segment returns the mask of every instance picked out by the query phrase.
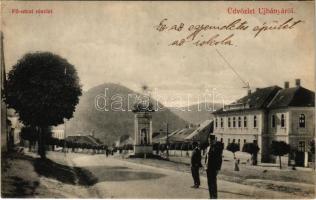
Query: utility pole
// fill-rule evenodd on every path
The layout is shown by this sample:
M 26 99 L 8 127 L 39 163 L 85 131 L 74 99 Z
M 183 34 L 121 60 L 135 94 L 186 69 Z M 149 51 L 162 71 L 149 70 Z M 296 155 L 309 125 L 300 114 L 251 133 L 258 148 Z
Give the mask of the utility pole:
M 166 138 L 167 152 L 167 159 L 169 159 L 169 137 L 168 128 L 168 124 L 167 122 L 167 127 Z
M 64 119 L 64 151 L 66 157 L 66 123 L 67 119 Z M 66 79 L 67 71 L 66 67 L 65 66 L 64 73 Z

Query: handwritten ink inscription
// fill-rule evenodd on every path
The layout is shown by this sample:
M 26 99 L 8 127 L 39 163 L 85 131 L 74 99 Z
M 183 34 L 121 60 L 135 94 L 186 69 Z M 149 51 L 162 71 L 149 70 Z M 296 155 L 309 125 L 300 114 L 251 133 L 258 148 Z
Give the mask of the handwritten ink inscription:
M 195 24 L 187 25 L 182 22 L 178 24 L 174 24 L 170 25 L 167 18 L 160 20 L 158 25 L 154 26 L 155 30 L 159 32 L 184 32 L 185 36 L 172 41 L 167 45 L 172 46 L 183 46 L 189 44 L 200 47 L 207 46 L 231 46 L 235 45 L 234 37 L 236 33 L 240 32 L 251 31 L 254 38 L 256 38 L 269 31 L 288 31 L 297 27 L 297 25 L 304 22 L 303 20 L 297 20 L 292 18 L 282 21 L 275 20 L 269 23 L 265 22 L 259 25 L 252 25 L 246 20 L 240 19 L 240 18 L 223 25 L 217 25 L 201 24 L 193 25 Z

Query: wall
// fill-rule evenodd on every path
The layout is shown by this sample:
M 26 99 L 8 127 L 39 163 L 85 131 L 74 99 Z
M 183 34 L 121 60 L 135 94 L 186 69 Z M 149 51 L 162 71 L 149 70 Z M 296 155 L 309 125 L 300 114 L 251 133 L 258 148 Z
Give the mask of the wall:
M 315 136 L 315 112 L 313 107 L 290 107 L 288 108 L 271 110 L 269 114 L 269 126 L 268 130 L 270 135 L 273 136 L 273 140 L 283 141 L 295 147 L 298 145 L 298 141 L 304 140 L 308 145 L 309 140 Z M 299 128 L 299 118 L 300 114 L 304 114 L 306 122 L 305 121 L 306 127 L 304 128 Z M 286 118 L 286 123 L 284 128 L 281 127 L 281 114 L 285 114 Z M 272 126 L 272 115 L 276 115 L 276 126 L 274 129 Z
M 298 146 L 299 141 L 304 141 L 305 143 L 305 151 L 308 151 L 308 147 L 309 143 L 315 136 L 315 111 L 313 107 L 308 108 L 308 107 L 303 108 L 293 107 L 291 108 L 290 109 L 291 123 L 289 131 L 289 141 L 290 145 L 294 146 Z M 299 118 L 300 114 L 304 114 L 305 116 L 305 128 L 300 128 L 299 125 Z
M 269 114 L 268 132 L 270 138 L 268 146 L 271 144 L 272 140 L 283 141 L 290 144 L 291 148 L 298 148 L 300 140 L 305 142 L 305 152 L 308 151 L 309 142 L 315 137 L 315 112 L 313 107 L 288 107 L 283 109 L 275 109 L 270 111 Z M 299 128 L 299 118 L 300 114 L 305 114 L 305 122 L 306 128 Z M 281 127 L 281 114 L 285 114 L 285 127 Z M 272 115 L 276 115 L 276 125 L 273 129 L 272 124 Z M 283 163 L 289 161 L 287 154 L 283 159 Z M 278 161 L 274 159 L 274 161 Z
M 260 149 L 258 157 L 258 161 L 261 159 L 262 143 L 263 143 L 261 135 L 264 134 L 264 130 L 266 129 L 264 121 L 265 119 L 265 113 L 261 110 L 243 111 L 239 111 L 228 113 L 214 115 L 214 133 L 219 141 L 223 138 L 224 145 L 226 149 L 228 142 L 229 138 L 231 143 L 235 138 L 235 143 L 238 143 L 238 138 L 240 141 L 240 145 L 241 151 L 244 144 L 244 140 L 246 140 L 246 143 L 253 142 L 253 140 L 258 140 L 258 145 Z M 236 119 L 236 126 L 238 126 L 238 117 L 241 117 L 241 127 L 232 127 L 233 123 L 232 119 L 234 116 Z M 256 114 L 257 118 L 257 128 L 254 128 L 254 121 L 253 119 Z M 224 120 L 224 126 L 222 129 L 220 125 L 220 120 L 221 116 Z M 244 127 L 244 122 L 243 117 L 247 115 L 247 127 Z M 228 127 L 228 117 L 232 118 L 231 119 L 231 128 Z M 215 123 L 216 118 L 219 120 L 216 128 Z

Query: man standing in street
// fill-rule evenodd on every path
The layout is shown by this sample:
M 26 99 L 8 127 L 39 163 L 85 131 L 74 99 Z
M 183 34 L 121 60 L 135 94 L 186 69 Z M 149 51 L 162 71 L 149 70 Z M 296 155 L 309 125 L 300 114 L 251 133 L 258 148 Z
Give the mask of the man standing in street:
M 215 141 L 215 135 L 210 135 L 209 138 L 209 145 L 207 149 L 205 160 L 205 163 L 207 175 L 208 184 L 210 197 L 212 199 L 217 199 L 217 175 L 219 171 L 221 168 L 222 163 L 223 143 Z
M 193 145 L 193 149 L 191 159 L 191 169 L 192 175 L 194 182 L 194 186 L 193 184 L 192 188 L 199 188 L 200 184 L 199 168 L 202 167 L 201 160 L 201 152 L 200 150 L 197 142 L 193 142 L 192 147 Z

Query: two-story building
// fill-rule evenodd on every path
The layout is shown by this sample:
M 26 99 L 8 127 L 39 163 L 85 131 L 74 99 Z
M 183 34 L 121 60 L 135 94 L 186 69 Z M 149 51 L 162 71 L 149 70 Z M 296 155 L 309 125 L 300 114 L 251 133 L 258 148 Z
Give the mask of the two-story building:
M 315 124 L 314 101 L 315 93 L 305 88 L 301 87 L 299 78 L 297 79 L 295 87 L 289 88 L 289 82 L 286 82 L 284 88 L 274 86 L 256 89 L 253 93 L 249 92 L 246 96 L 228 105 L 221 109 L 214 112 L 214 133 L 217 139 L 223 142 L 226 148 L 229 143 L 234 142 L 240 144 L 240 149 L 245 143 L 252 142 L 256 142 L 260 148 L 259 159 L 263 162 L 268 162 L 275 159 L 270 155 L 269 148 L 273 140 L 284 141 L 288 143 L 293 147 L 305 152 L 307 151 L 307 144 L 315 137 Z
M 285 87 L 277 93 L 268 106 L 269 113 L 268 120 L 269 118 L 268 125 L 269 143 L 271 143 L 271 140 L 283 141 L 291 145 L 292 149 L 296 151 L 295 153 L 295 157 L 297 165 L 303 166 L 307 166 L 308 156 L 308 149 L 310 142 L 315 136 L 315 93 L 301 86 L 299 78 L 297 79 L 294 87 L 289 88 L 289 82 L 285 82 Z M 289 155 L 294 159 L 293 153 Z

